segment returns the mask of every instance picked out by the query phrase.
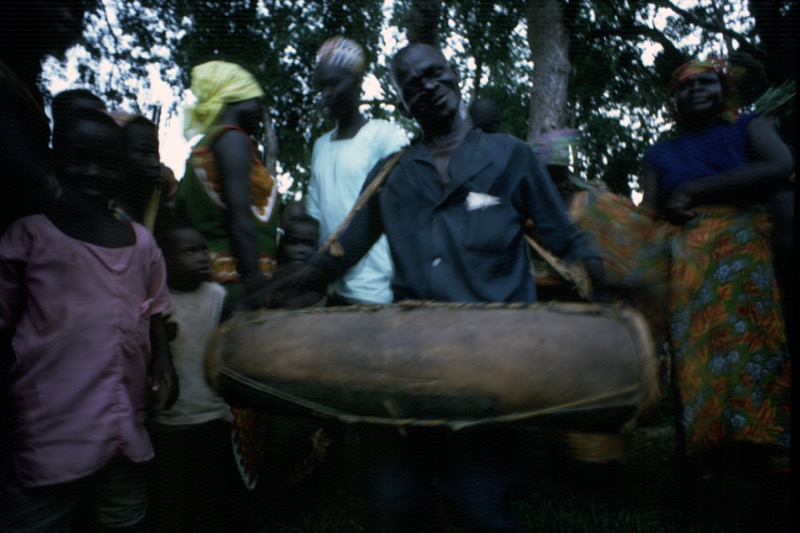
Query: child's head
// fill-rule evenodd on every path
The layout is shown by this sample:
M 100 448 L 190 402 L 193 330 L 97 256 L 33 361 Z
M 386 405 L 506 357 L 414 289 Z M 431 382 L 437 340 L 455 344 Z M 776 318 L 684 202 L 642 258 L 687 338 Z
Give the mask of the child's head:
M 482 130 L 487 133 L 494 133 L 502 131 L 502 124 L 503 120 L 501 110 L 497 103 L 493 100 L 487 99 L 478 99 L 471 103 L 468 110 L 474 126 Z
M 63 133 L 61 141 L 55 151 L 60 179 L 73 190 L 87 195 L 109 198 L 118 196 L 123 188 L 124 180 L 124 143 L 122 131 L 112 118 L 102 111 L 85 108 Z
M 287 206 L 281 219 L 282 234 L 278 249 L 278 263 L 282 264 L 306 262 L 315 252 L 319 236 L 319 225 L 318 221 L 306 213 L 304 205 L 297 203 Z
M 202 282 L 210 280 L 210 264 L 208 250 L 204 237 L 195 227 L 186 222 L 171 216 L 159 216 L 155 228 L 155 237 L 164 255 L 167 272 L 167 283 L 170 289 L 187 292 L 195 290 Z
M 173 170 L 161 162 L 161 181 L 162 185 L 161 192 L 161 205 L 167 208 L 171 208 L 173 206 L 179 182 L 178 181 Z
M 87 89 L 72 89 L 61 92 L 54 96 L 51 106 L 51 110 L 53 123 L 53 141 L 54 149 L 60 149 L 60 144 L 64 142 L 65 136 L 72 128 L 76 119 L 82 115 L 83 111 L 91 109 L 101 111 L 105 110 L 106 106 L 103 100 Z
M 136 115 L 117 112 L 111 112 L 112 116 L 122 128 L 125 144 L 126 166 L 126 188 L 123 200 L 131 207 L 138 211 L 143 210 L 156 187 L 161 184 L 162 178 L 159 149 L 158 130 L 155 124 L 141 115 Z

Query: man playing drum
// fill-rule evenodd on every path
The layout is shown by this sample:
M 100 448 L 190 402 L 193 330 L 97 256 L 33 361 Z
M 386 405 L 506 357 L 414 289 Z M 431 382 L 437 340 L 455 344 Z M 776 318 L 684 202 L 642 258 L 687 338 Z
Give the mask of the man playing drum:
M 526 253 L 523 233 L 525 220 L 532 219 L 544 245 L 568 262 L 581 260 L 595 285 L 603 281 L 602 261 L 587 245 L 581 233 L 570 224 L 561 201 L 543 167 L 526 144 L 503 133 L 487 134 L 470 126 L 460 100 L 459 75 L 439 50 L 424 44 L 412 44 L 399 51 L 391 62 L 391 76 L 402 110 L 418 122 L 422 132 L 387 175 L 385 184 L 359 211 L 339 239 L 339 254 L 320 253 L 301 271 L 274 281 L 250 305 L 282 306 L 286 298 L 306 288 L 319 289 L 354 265 L 385 232 L 396 271 L 392 285 L 395 301 L 411 299 L 453 302 L 536 302 L 536 291 Z M 523 434 L 493 427 L 480 427 L 456 432 L 433 428 L 410 429 L 405 437 L 390 427 L 370 452 L 375 531 L 413 531 L 437 509 L 437 493 L 463 530 L 513 531 L 521 528 L 508 502 L 514 490 L 524 488 L 526 444 Z M 387 159 L 373 167 L 366 184 L 376 178 Z

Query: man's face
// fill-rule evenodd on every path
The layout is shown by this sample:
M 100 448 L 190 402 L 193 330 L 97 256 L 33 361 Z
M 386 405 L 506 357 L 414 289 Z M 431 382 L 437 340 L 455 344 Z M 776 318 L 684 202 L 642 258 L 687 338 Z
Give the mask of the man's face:
M 361 94 L 360 79 L 352 73 L 341 67 L 329 65 L 320 65 L 315 72 L 315 82 L 319 97 L 319 103 L 325 112 L 335 119 L 357 110 Z
M 402 104 L 407 112 L 422 125 L 450 119 L 457 113 L 460 102 L 459 79 L 457 75 L 440 51 L 427 45 L 413 45 L 404 51 L 402 56 L 393 64 L 394 83 Z
M 260 98 L 253 98 L 229 104 L 229 105 L 235 108 L 235 112 L 241 128 L 249 134 L 252 135 L 257 131 L 263 120 L 263 110 Z

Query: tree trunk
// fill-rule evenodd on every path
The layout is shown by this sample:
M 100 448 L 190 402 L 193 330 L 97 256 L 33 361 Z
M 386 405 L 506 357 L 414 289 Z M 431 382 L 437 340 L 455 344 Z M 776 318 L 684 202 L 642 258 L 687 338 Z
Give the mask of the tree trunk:
M 474 83 L 470 101 L 471 104 L 478 100 L 481 86 L 481 80 L 483 73 L 483 53 L 482 49 L 480 52 L 475 54 L 475 72 Z
M 534 65 L 532 80 L 527 142 L 531 144 L 539 133 L 550 128 L 563 126 L 566 107 L 570 67 L 568 55 L 569 43 L 562 21 L 562 15 L 558 0 L 528 0 L 526 12 L 528 31 L 528 39 Z
M 422 43 L 437 46 L 438 42 L 438 30 L 442 12 L 442 4 L 441 0 L 413 0 L 411 10 L 406 21 L 408 39 L 410 43 Z
M 273 176 L 275 176 L 277 170 L 276 166 L 278 149 L 278 140 L 270 119 L 269 110 L 265 107 L 263 111 L 264 139 L 264 164 Z

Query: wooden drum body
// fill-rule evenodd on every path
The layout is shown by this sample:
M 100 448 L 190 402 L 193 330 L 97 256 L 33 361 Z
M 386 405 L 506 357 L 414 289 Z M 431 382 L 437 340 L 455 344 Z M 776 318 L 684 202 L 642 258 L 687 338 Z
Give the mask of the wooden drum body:
M 387 306 L 361 306 L 293 311 L 260 311 L 237 316 L 220 327 L 206 354 L 208 380 L 232 403 L 267 409 L 298 410 L 337 418 L 344 421 L 405 425 L 442 425 L 458 428 L 484 423 L 503 422 L 576 430 L 619 430 L 658 401 L 657 361 L 647 324 L 638 312 L 620 307 L 589 304 L 540 304 L 529 306 L 436 304 L 425 302 L 406 302 Z

